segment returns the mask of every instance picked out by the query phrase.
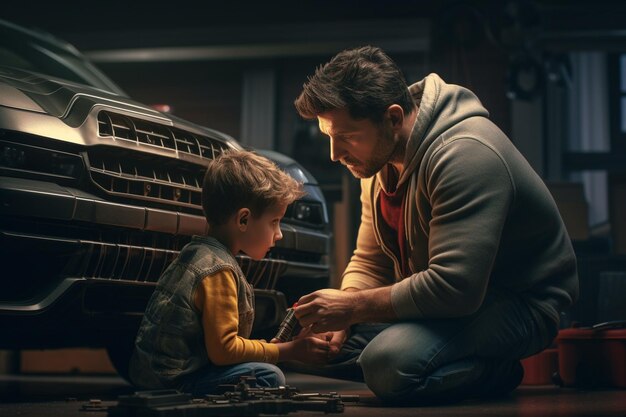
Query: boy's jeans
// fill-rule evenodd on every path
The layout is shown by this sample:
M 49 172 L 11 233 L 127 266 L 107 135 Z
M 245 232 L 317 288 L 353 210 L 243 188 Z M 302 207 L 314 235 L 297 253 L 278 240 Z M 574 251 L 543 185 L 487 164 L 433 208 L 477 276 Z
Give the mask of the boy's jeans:
M 283 372 L 277 366 L 268 363 L 254 362 L 243 363 L 225 366 L 212 366 L 200 372 L 189 381 L 183 384 L 180 390 L 191 393 L 194 396 L 202 396 L 208 394 L 214 394 L 219 392 L 218 386 L 222 384 L 237 384 L 240 380 L 240 376 L 248 376 L 255 375 L 258 387 L 277 387 L 286 384 Z
M 345 343 L 339 355 L 330 364 L 316 369 L 311 365 L 295 366 L 295 370 L 332 377 L 364 381 L 380 399 L 396 402 L 424 402 L 455 401 L 467 397 L 496 395 L 510 391 L 518 385 L 523 374 L 519 360 L 542 350 L 550 344 L 557 332 L 557 326 L 530 309 L 527 304 L 519 295 L 497 290 L 490 290 L 486 296 L 483 304 L 477 312 L 469 316 L 451 319 L 429 319 L 389 324 L 365 324 L 353 326 L 350 338 Z

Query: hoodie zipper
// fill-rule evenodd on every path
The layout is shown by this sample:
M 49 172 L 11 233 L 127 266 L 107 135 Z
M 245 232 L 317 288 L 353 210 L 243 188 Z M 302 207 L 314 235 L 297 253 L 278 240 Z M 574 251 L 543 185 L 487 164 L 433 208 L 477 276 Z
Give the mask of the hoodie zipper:
M 415 197 L 416 183 L 417 174 L 412 173 L 410 177 L 409 183 L 405 193 L 403 210 L 404 222 L 404 237 L 406 245 L 406 252 L 408 268 L 410 273 L 413 274 L 415 270 L 412 257 L 413 241 L 414 234 L 412 233 L 413 225 L 412 218 L 410 214 L 411 201 L 414 201 Z M 415 204 L 416 208 L 417 210 L 417 204 Z

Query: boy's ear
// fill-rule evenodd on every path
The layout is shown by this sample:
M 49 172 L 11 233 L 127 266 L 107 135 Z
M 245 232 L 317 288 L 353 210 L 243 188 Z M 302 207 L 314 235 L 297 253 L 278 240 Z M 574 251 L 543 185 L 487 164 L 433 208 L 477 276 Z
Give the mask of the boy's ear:
M 242 208 L 238 211 L 237 216 L 237 222 L 238 226 L 241 231 L 245 231 L 247 228 L 248 220 L 250 216 L 250 210 L 247 208 Z

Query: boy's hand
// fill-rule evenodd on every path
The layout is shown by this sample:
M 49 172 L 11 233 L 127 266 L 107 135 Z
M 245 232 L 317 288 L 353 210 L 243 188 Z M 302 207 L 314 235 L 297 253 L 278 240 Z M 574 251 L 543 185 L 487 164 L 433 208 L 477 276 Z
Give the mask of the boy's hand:
M 343 345 L 348 338 L 348 330 L 341 330 L 339 331 L 331 332 L 331 337 L 329 341 L 329 359 L 331 359 L 338 355 Z
M 296 339 L 307 337 L 315 337 L 321 340 L 329 341 L 329 351 L 328 358 L 329 360 L 333 358 L 338 355 L 345 341 L 347 340 L 348 334 L 346 330 L 342 330 L 334 332 L 315 333 L 311 330 L 311 326 L 302 329 L 299 334 L 294 337 L 294 341 Z
M 311 326 L 307 326 L 309 327 L 302 328 L 299 333 L 295 335 L 293 339 L 296 339 L 308 337 L 315 337 L 322 340 L 327 340 L 327 341 L 331 339 L 333 335 L 333 332 L 329 332 L 315 333 L 311 330 Z
M 294 360 L 303 362 L 324 363 L 328 361 L 330 350 L 330 340 L 325 340 L 315 337 L 305 337 L 293 341 L 290 343 L 294 343 Z
M 285 343 L 277 343 L 279 350 L 279 361 L 288 361 L 293 360 L 303 362 L 319 363 L 319 364 L 327 362 L 330 354 L 330 337 L 325 340 L 312 336 L 310 337 L 301 337 Z
M 333 338 L 333 332 L 317 333 L 312 333 L 310 326 L 306 328 L 301 328 L 298 334 L 294 335 L 291 340 L 294 340 L 309 337 L 315 337 L 319 339 L 328 341 Z M 281 343 L 280 339 L 274 338 L 270 339 L 270 343 Z

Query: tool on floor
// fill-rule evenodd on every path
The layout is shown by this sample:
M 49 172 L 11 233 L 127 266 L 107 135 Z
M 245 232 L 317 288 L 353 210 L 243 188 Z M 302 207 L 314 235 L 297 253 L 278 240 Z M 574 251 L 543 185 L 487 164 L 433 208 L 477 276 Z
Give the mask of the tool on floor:
M 108 417 L 161 417 L 192 416 L 196 417 L 215 416 L 257 416 L 263 414 L 285 414 L 298 411 L 317 411 L 325 413 L 340 413 L 344 411 L 344 402 L 359 402 L 359 395 L 340 395 L 335 392 L 325 393 L 300 393 L 295 387 L 285 386 L 274 388 L 257 387 L 255 376 L 243 376 L 238 384 L 230 385 L 221 385 L 223 392 L 217 395 L 207 395 L 201 398 L 194 398 L 189 394 L 173 390 L 140 391 L 130 395 L 119 396 L 117 405 L 109 408 Z

